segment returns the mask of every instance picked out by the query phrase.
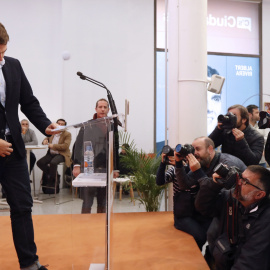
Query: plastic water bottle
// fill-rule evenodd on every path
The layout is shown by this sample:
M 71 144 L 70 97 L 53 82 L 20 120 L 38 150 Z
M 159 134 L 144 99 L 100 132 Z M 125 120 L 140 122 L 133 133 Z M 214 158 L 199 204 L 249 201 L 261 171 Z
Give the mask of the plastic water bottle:
M 88 145 L 86 145 L 84 155 L 84 174 L 89 175 L 94 173 L 94 154 L 92 146 L 92 144 Z

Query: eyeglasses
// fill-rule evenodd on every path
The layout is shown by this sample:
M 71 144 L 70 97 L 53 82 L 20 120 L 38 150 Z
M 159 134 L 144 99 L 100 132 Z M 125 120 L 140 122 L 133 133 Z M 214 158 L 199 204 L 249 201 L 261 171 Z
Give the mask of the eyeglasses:
M 250 182 L 247 178 L 242 178 L 244 177 L 240 176 L 240 180 L 243 186 L 244 185 L 250 185 L 260 190 L 261 191 L 265 191 L 263 190 L 259 187 L 251 183 Z

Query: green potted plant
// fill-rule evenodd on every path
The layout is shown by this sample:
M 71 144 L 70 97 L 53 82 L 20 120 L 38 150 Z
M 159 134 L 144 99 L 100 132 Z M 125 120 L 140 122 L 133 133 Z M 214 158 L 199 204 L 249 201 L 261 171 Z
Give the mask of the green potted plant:
M 121 157 L 121 161 L 129 170 L 132 176 L 133 184 L 137 191 L 139 196 L 138 200 L 145 206 L 146 211 L 150 212 L 159 210 L 160 204 L 161 199 L 166 186 L 156 186 L 156 173 L 158 168 L 161 161 L 161 157 L 154 154 L 148 154 L 143 151 L 138 151 L 134 146 L 126 151 L 126 155 Z M 127 143 L 127 141 L 124 142 Z

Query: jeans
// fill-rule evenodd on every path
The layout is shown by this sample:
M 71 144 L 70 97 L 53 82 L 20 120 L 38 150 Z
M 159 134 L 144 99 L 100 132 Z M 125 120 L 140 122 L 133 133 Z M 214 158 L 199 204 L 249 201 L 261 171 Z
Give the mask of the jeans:
M 196 242 L 200 249 L 201 250 L 206 241 L 207 237 L 207 231 L 211 223 L 212 219 L 213 218 L 204 217 L 198 213 L 197 213 L 190 217 L 174 217 L 174 225 L 176 229 L 183 231 L 193 236 Z
M 27 267 L 37 261 L 38 257 L 36 254 L 37 249 L 34 240 L 34 230 L 32 220 L 32 207 L 33 203 L 31 195 L 31 189 L 27 162 L 25 157 L 19 157 L 14 148 L 14 152 L 10 156 L 4 157 L 0 157 L 0 182 L 4 189 L 6 194 L 7 201 L 10 207 L 10 213 L 13 238 L 15 247 L 21 268 Z

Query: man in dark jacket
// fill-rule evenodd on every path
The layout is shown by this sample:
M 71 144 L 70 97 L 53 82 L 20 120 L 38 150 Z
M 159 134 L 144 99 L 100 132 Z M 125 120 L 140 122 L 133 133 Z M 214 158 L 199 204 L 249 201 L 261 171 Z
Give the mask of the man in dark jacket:
M 227 130 L 222 128 L 222 124 L 220 121 L 214 131 L 208 136 L 214 141 L 215 147 L 222 145 L 222 152 L 230 154 L 235 156 L 239 158 L 247 165 L 255 165 L 259 164 L 263 153 L 264 143 L 264 139 L 262 135 L 255 129 L 249 124 L 249 116 L 248 112 L 246 108 L 240 105 L 234 105 L 228 108 L 228 112 L 234 114 L 237 118 L 236 128 L 234 128 L 231 130 Z
M 21 110 L 36 127 L 44 134 L 49 135 L 53 133 L 52 129 L 56 128 L 57 124 L 52 124 L 43 111 L 37 99 L 33 94 L 31 87 L 18 60 L 10 57 L 4 57 L 9 39 L 7 32 L 4 26 L 0 22 L 0 182 L 5 191 L 8 204 L 10 205 L 10 213 L 14 243 L 21 269 L 24 270 L 43 270 L 48 269 L 38 263 L 37 249 L 34 240 L 34 234 L 31 211 L 33 201 L 31 195 L 30 182 L 28 168 L 26 161 L 26 155 L 25 146 L 21 134 L 21 127 L 18 116 L 18 107 L 21 106 Z
M 179 156 L 175 151 L 175 167 L 172 167 L 165 173 L 166 166 L 164 162 L 164 154 L 162 157 L 162 161 L 158 170 L 156 181 L 159 186 L 169 182 L 173 182 L 174 196 L 174 224 L 175 228 L 186 232 L 192 235 L 200 248 L 200 250 L 206 241 L 206 232 L 213 218 L 204 217 L 194 209 L 194 200 L 199 188 L 198 179 L 208 176 L 211 177 L 216 166 L 220 163 L 226 164 L 229 167 L 234 166 L 238 167 L 241 171 L 244 171 L 246 167 L 244 163 L 239 159 L 231 155 L 215 152 L 213 141 L 207 137 L 199 137 L 193 141 L 192 145 L 195 150 L 194 155 L 190 153 L 187 157 Z M 183 163 L 184 158 L 188 163 L 190 170 L 188 173 Z
M 234 173 L 229 177 L 235 177 L 236 183 L 236 188 L 229 190 L 223 189 L 219 175 L 214 173 L 213 178 L 205 178 L 200 180 L 200 189 L 197 195 L 195 205 L 197 210 L 204 215 L 218 217 L 219 221 L 219 226 L 212 231 L 209 229 L 208 234 L 216 235 L 216 241 L 212 243 L 210 249 L 215 259 L 216 269 L 221 270 L 233 269 L 266 270 L 270 269 L 270 243 L 269 239 L 270 233 L 270 203 L 269 199 L 270 183 L 270 172 L 261 166 L 257 165 L 250 165 L 242 174 Z
M 108 150 L 107 137 L 107 127 L 103 124 L 106 122 L 96 122 L 96 123 L 92 125 L 88 125 L 84 128 L 81 128 L 73 148 L 72 160 L 74 165 L 73 170 L 73 174 L 76 178 L 83 170 L 83 166 L 81 166 L 83 163 L 84 141 L 91 141 L 93 146 L 94 154 L 94 173 L 106 173 L 107 158 L 106 160 Z M 80 198 L 83 199 L 82 210 L 80 211 L 84 214 L 91 213 L 95 194 L 97 198 L 97 213 L 106 213 L 106 187 L 81 187 L 80 190 Z M 100 119 L 107 116 L 109 109 L 109 104 L 107 100 L 102 98 L 96 102 L 96 112 L 93 117 L 93 120 Z M 114 173 L 117 178 L 120 175 Z

